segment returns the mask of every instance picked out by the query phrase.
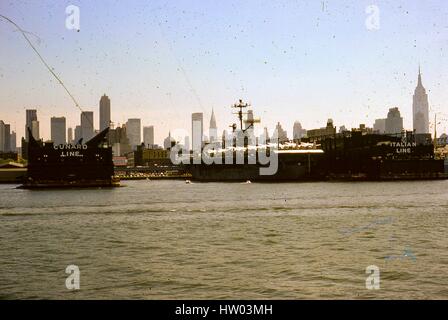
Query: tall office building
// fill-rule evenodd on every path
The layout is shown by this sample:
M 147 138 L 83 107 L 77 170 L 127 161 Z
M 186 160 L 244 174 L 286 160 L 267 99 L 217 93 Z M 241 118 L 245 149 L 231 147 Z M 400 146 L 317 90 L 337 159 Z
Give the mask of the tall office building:
M 33 109 L 27 109 L 26 112 L 26 119 L 25 134 L 25 138 L 27 142 L 29 137 L 28 134 L 28 127 L 31 131 L 32 127 L 32 121 L 37 121 L 37 110 Z
M 149 148 L 153 148 L 154 144 L 154 126 L 145 126 L 143 129 L 143 139 L 145 147 Z
M 31 129 L 32 135 L 34 139 L 39 140 L 40 138 L 40 131 L 39 126 L 39 122 L 40 121 L 34 120 L 32 121 L 31 122 Z
M 425 89 L 422 84 L 422 81 L 420 69 L 419 67 L 418 83 L 413 96 L 413 127 L 415 132 L 419 134 L 424 133 L 429 133 L 429 109 L 428 96 Z
M 5 124 L 1 119 L 0 121 L 0 152 L 6 152 L 5 147 Z
M 83 139 L 83 143 L 85 143 L 89 141 L 94 135 L 93 116 L 93 112 L 89 111 L 85 111 L 81 113 L 81 135 Z
M 164 149 L 167 149 L 168 150 L 172 148 L 176 143 L 175 139 L 172 137 L 170 131 L 168 137 L 164 139 Z
M 57 145 L 66 144 L 66 118 L 64 117 L 52 117 L 51 120 L 51 140 L 53 141 L 54 145 Z
M 140 145 L 142 141 L 141 136 L 141 119 L 128 119 L 127 123 L 126 124 L 126 133 L 128 140 L 129 138 L 129 143 L 134 150 L 138 145 Z
M 68 128 L 67 133 L 67 143 L 69 144 L 73 144 L 74 140 L 73 134 L 73 130 L 72 128 Z
M 397 134 L 402 132 L 403 128 L 403 119 L 401 116 L 398 108 L 390 108 L 385 122 L 385 130 L 386 134 Z
M 190 150 L 190 140 L 189 136 L 185 136 L 184 139 L 184 150 L 187 152 L 191 151 Z
M 127 134 L 127 130 L 126 125 L 121 125 L 123 126 L 118 126 L 114 129 L 111 129 L 109 133 L 109 142 L 112 146 L 113 154 L 117 156 L 123 156 L 132 151 Z
M 279 143 L 288 142 L 287 131 L 283 129 L 279 121 L 276 126 L 276 128 L 271 139 L 274 141 L 277 141 L 277 138 Z
M 74 132 L 74 144 L 77 144 L 82 137 L 82 130 L 81 126 L 76 126 Z
M 270 139 L 269 132 L 267 127 L 264 127 L 263 131 L 260 135 L 258 139 L 258 143 L 263 145 L 269 143 Z
M 202 152 L 203 138 L 203 113 L 193 113 L 192 116 L 192 150 L 196 152 Z
M 213 108 L 212 110 L 212 113 L 210 121 L 209 132 L 209 141 L 212 143 L 217 141 L 218 139 L 217 127 L 216 120 Z
M 17 136 L 15 131 L 13 131 L 11 132 L 10 141 L 10 148 L 11 152 L 16 152 L 17 150 Z
M 101 98 L 99 104 L 99 110 L 100 114 L 99 125 L 100 131 L 102 131 L 108 127 L 110 127 L 111 116 L 111 112 L 110 101 L 109 97 L 104 94 Z
M 302 128 L 301 124 L 299 121 L 295 121 L 294 123 L 293 130 L 293 140 L 299 140 L 305 136 L 306 132 L 306 130 Z
M 10 124 L 5 124 L 4 127 L 4 151 L 6 152 L 10 152 L 11 150 L 11 145 L 10 147 L 11 139 Z
M 386 131 L 386 119 L 376 119 L 374 124 L 373 129 L 374 131 L 380 134 L 384 134 Z

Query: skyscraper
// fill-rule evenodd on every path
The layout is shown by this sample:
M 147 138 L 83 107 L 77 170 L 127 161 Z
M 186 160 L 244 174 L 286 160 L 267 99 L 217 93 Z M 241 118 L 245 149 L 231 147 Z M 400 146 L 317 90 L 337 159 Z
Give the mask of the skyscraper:
M 5 124 L 1 119 L 0 122 L 0 152 L 5 152 Z
M 191 151 L 190 150 L 190 140 L 189 136 L 185 136 L 184 139 L 184 148 L 186 151 L 187 152 Z
M 31 129 L 32 135 L 34 139 L 39 140 L 40 138 L 40 131 L 39 126 L 39 122 L 40 121 L 34 120 L 32 121 L 31 122 Z
M 171 138 L 171 134 L 170 131 L 168 137 L 164 139 L 164 149 L 171 149 L 171 147 L 175 145 L 175 140 L 172 136 Z
M 127 134 L 127 130 L 126 125 L 121 125 L 123 126 L 118 126 L 114 129 L 111 129 L 109 133 L 109 142 L 112 146 L 114 155 L 119 156 L 123 156 L 132 151 Z
M 81 126 L 76 126 L 74 132 L 74 144 L 77 144 L 82 137 L 82 130 Z
M 214 111 L 212 108 L 212 113 L 210 121 L 209 132 L 209 139 L 211 143 L 216 142 L 218 139 L 217 128 L 216 121 L 214 113 Z
M 422 84 L 422 81 L 420 69 L 419 67 L 418 83 L 413 96 L 413 127 L 415 132 L 419 134 L 424 133 L 429 133 L 429 109 L 428 96 L 425 89 Z
M 93 112 L 89 111 L 85 111 L 81 113 L 81 135 L 83 139 L 83 143 L 85 143 L 89 141 L 94 135 L 93 118 Z
M 101 98 L 99 104 L 99 108 L 100 116 L 99 125 L 100 131 L 102 131 L 108 127 L 110 126 L 111 116 L 110 100 L 109 97 L 104 94 Z
M 276 128 L 271 139 L 274 141 L 277 141 L 277 138 L 280 143 L 286 142 L 288 141 L 287 132 L 287 131 L 283 129 L 279 121 L 276 126 Z
M 51 120 L 51 139 L 55 145 L 65 144 L 66 142 L 66 118 L 64 117 L 52 117 Z
M 128 119 L 128 120 L 126 124 L 126 133 L 129 140 L 129 143 L 134 150 L 138 145 L 140 145 L 142 141 L 141 136 L 141 119 Z
M 307 131 L 303 129 L 300 122 L 296 121 L 294 122 L 293 131 L 293 140 L 299 140 L 303 137 L 305 136 L 306 132 Z
M 268 144 L 270 140 L 269 132 L 267 127 L 264 127 L 263 131 L 258 140 L 258 143 L 264 145 L 264 144 Z
M 11 139 L 10 124 L 5 124 L 4 127 L 4 150 L 5 152 L 9 152 L 11 151 L 10 142 L 11 144 Z
M 17 139 L 16 133 L 17 132 L 13 131 L 11 133 L 10 145 L 10 149 L 12 152 L 16 152 L 17 150 L 17 142 L 16 138 Z
M 28 134 L 28 127 L 31 131 L 32 127 L 32 121 L 37 121 L 37 110 L 33 109 L 27 109 L 26 112 L 26 119 L 25 134 L 25 138 L 27 142 L 29 137 Z
M 73 144 L 74 140 L 73 134 L 73 130 L 72 128 L 68 128 L 67 133 L 67 143 L 69 144 Z
M 402 132 L 403 128 L 403 119 L 401 116 L 398 108 L 390 108 L 387 117 L 385 121 L 385 130 L 386 134 L 398 134 Z
M 195 152 L 202 152 L 203 136 L 203 113 L 193 113 L 192 116 L 192 150 Z
M 386 131 L 386 119 L 376 119 L 373 128 L 373 130 L 380 134 L 384 134 Z
M 143 139 L 145 147 L 149 148 L 153 148 L 154 144 L 154 126 L 145 126 L 143 129 Z

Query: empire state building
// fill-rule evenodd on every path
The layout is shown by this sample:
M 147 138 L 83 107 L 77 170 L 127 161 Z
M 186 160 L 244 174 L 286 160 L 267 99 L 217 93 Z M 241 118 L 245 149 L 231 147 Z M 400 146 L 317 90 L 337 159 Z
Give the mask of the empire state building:
M 422 84 L 421 73 L 419 67 L 418 83 L 413 96 L 413 128 L 416 133 L 429 133 L 429 111 L 428 96 L 425 89 Z

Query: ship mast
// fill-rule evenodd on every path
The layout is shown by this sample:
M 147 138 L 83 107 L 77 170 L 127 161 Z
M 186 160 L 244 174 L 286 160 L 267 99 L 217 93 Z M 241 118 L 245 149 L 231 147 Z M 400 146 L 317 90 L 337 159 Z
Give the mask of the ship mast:
M 251 105 L 247 103 L 243 103 L 242 99 L 240 99 L 238 104 L 236 104 L 232 105 L 232 109 L 233 108 L 239 109 L 239 111 L 233 114 L 237 114 L 240 122 L 240 127 L 241 131 L 245 131 L 243 129 L 243 114 L 246 114 L 246 112 L 243 112 L 243 109 L 248 107 Z

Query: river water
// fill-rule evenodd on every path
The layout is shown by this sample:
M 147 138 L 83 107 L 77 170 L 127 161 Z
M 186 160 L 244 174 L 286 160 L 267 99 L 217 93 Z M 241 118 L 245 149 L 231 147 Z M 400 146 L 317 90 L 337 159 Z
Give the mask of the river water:
M 448 298 L 448 181 L 333 183 L 251 183 L 187 183 L 172 181 L 123 181 L 124 187 L 113 189 L 38 191 L 20 190 L 11 185 L 0 185 L 0 298 L 5 299 L 224 299 L 389 299 L 423 299 Z M 68 290 L 65 286 L 67 265 L 77 265 L 80 270 L 80 290 Z M 366 289 L 366 267 L 372 265 L 379 267 L 380 290 Z

